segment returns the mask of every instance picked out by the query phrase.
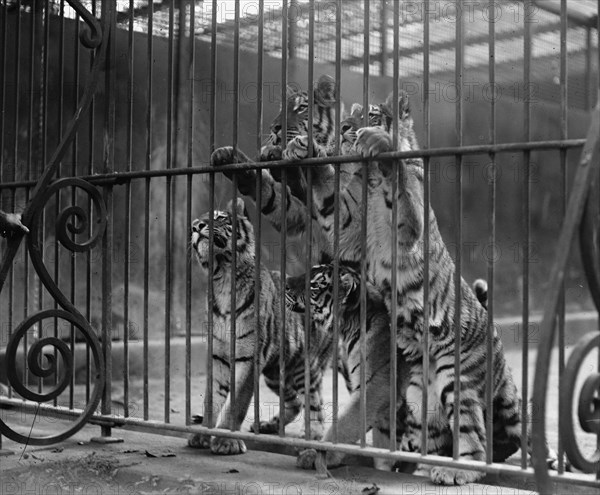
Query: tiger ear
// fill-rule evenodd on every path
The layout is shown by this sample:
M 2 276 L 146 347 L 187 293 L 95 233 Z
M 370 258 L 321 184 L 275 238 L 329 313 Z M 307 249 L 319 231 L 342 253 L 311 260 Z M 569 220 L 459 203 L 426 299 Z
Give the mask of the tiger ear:
M 353 293 L 356 288 L 356 281 L 354 276 L 351 273 L 343 271 L 345 272 L 340 273 L 340 287 L 342 290 L 344 302 Z
M 241 216 L 248 217 L 248 213 L 244 203 L 243 199 L 238 197 L 236 200 L 236 204 L 235 209 L 238 216 Z M 227 206 L 227 210 L 230 212 L 233 212 L 233 202 L 234 201 L 230 200 Z
M 350 113 L 352 117 L 360 118 L 362 117 L 363 109 L 362 105 L 358 103 L 353 103 L 351 107 L 351 109 Z
M 410 115 L 410 104 L 409 97 L 407 92 L 403 90 L 399 90 L 398 95 L 398 116 L 400 121 L 407 119 Z M 381 103 L 380 107 L 385 115 L 389 118 L 393 118 L 394 100 L 394 95 L 392 91 L 386 99 L 385 103 Z
M 286 98 L 288 99 L 297 94 L 298 92 L 297 88 L 294 87 L 288 84 L 286 87 Z
M 337 102 L 336 86 L 335 79 L 328 75 L 322 75 L 314 87 L 314 101 L 322 106 L 329 107 L 333 106 Z

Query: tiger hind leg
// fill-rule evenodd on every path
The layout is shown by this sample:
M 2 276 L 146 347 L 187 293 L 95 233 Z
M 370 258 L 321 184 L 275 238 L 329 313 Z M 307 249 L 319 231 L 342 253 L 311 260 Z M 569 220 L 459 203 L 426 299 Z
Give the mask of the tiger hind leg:
M 460 411 L 468 411 L 468 414 L 460 414 L 460 428 L 458 441 L 459 457 L 461 461 L 475 460 L 480 461 L 485 460 L 485 427 L 483 410 L 481 406 L 464 392 L 461 397 Z M 485 473 L 480 471 L 461 469 L 450 467 L 434 466 L 431 470 L 430 478 L 434 483 L 444 485 L 462 485 L 478 481 L 484 477 Z M 453 403 L 455 395 L 451 392 L 447 397 L 447 403 L 445 408 L 449 425 L 453 425 L 454 413 Z
M 281 422 L 281 417 L 283 417 L 283 424 L 286 425 L 297 419 L 302 407 L 302 401 L 295 387 L 290 383 L 286 383 L 283 394 L 284 400 L 284 407 L 280 414 L 276 414 L 267 421 L 259 421 L 258 433 L 267 434 L 278 434 Z M 279 379 L 265 376 L 265 383 L 276 395 L 280 396 Z M 256 433 L 255 425 L 253 424 L 250 430 Z

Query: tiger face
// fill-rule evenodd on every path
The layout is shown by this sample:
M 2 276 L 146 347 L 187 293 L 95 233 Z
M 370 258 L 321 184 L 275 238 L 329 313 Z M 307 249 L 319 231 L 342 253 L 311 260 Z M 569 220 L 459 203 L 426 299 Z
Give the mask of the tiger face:
M 352 105 L 350 115 L 341 122 L 341 148 L 342 154 L 347 155 L 355 153 L 354 145 L 356 141 L 358 130 L 365 127 L 375 127 L 380 128 L 389 134 L 393 133 L 394 110 L 393 93 L 390 93 L 385 102 L 377 105 L 369 104 L 368 123 L 366 126 L 364 120 L 363 105 L 356 103 Z M 407 151 L 415 148 L 412 138 L 408 136 L 413 133 L 413 120 L 410 111 L 408 94 L 401 90 L 398 95 L 398 114 L 400 150 Z
M 225 211 L 216 210 L 212 212 L 208 212 L 192 222 L 191 244 L 199 262 L 203 268 L 208 268 L 209 258 L 209 220 L 211 213 L 213 216 L 213 237 L 214 241 L 213 248 L 217 267 L 225 263 L 230 263 L 232 258 L 233 224 L 233 215 L 232 202 L 229 202 Z M 237 259 L 239 263 L 254 262 L 254 235 L 252 224 L 248 218 L 243 200 L 239 197 L 236 202 L 237 222 L 237 234 L 236 245 Z
M 285 110 L 282 108 L 279 114 L 272 122 L 267 145 L 283 147 L 296 136 L 308 135 L 309 121 L 309 109 L 310 101 L 307 93 L 288 86 L 287 90 Z M 313 139 L 320 145 L 326 148 L 330 148 L 334 140 L 335 114 L 334 109 L 337 99 L 335 81 L 331 76 L 323 75 L 315 85 L 313 93 Z M 284 110 L 286 114 L 286 140 L 283 144 L 282 115 Z
M 311 317 L 317 323 L 330 329 L 333 317 L 333 264 L 321 264 L 312 267 L 310 273 L 310 297 Z M 340 308 L 346 307 L 353 298 L 357 294 L 356 290 L 360 285 L 360 277 L 357 271 L 346 265 L 339 265 L 339 294 Z M 306 308 L 305 285 L 305 274 L 294 277 L 288 277 L 286 281 L 286 306 L 292 311 L 299 313 L 304 312 Z

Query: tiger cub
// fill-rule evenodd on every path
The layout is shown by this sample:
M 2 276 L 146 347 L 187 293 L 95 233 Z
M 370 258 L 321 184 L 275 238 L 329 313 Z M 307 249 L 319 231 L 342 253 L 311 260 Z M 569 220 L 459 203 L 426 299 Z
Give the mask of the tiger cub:
M 254 291 L 255 254 L 253 225 L 246 215 L 243 201 L 239 198 L 235 206 L 237 214 L 236 272 L 232 274 L 232 203 L 223 211 L 209 212 L 192 223 L 191 243 L 201 267 L 207 270 L 209 262 L 209 214 L 214 216 L 214 269 L 212 275 L 215 297 L 213 307 L 213 373 L 216 385 L 213 389 L 213 409 L 218 415 L 215 427 L 238 430 L 247 413 L 253 391 L 254 360 L 255 346 L 260 345 L 258 365 L 268 387 L 278 395 L 283 395 L 285 406 L 282 418 L 275 416 L 269 421 L 260 423 L 260 433 L 277 433 L 280 421 L 287 425 L 297 417 L 304 403 L 301 396 L 309 393 L 311 438 L 321 438 L 324 428 L 323 424 L 322 379 L 323 373 L 330 361 L 332 349 L 332 337 L 326 332 L 311 331 L 310 349 L 304 347 L 304 319 L 290 311 L 286 312 L 285 365 L 285 383 L 283 391 L 279 387 L 279 347 L 282 324 L 279 293 L 283 288 L 280 273 L 260 266 L 259 318 L 256 322 L 254 303 L 256 295 Z M 242 440 L 214 437 L 208 440 L 205 434 L 193 434 L 187 443 L 193 447 L 210 447 L 213 453 L 227 455 L 243 453 L 247 448 Z M 236 335 L 235 362 L 230 362 L 231 292 L 231 276 L 236 280 L 236 309 L 235 313 Z M 310 356 L 310 389 L 306 392 L 304 380 L 304 354 Z M 235 397 L 230 395 L 230 369 L 233 364 L 236 372 Z
M 382 349 L 390 349 L 390 322 L 386 307 L 379 291 L 373 285 L 367 284 L 366 323 L 366 396 L 367 410 L 366 423 L 368 429 L 373 428 L 373 440 L 376 447 L 389 449 L 390 441 L 389 417 L 390 409 L 390 354 Z M 344 357 L 348 370 L 347 384 L 351 393 L 349 401 L 339 412 L 338 425 L 338 441 L 344 443 L 354 443 L 361 438 L 360 403 L 360 369 L 361 361 L 359 344 L 361 324 L 360 313 L 360 273 L 350 265 L 340 264 L 339 269 L 339 304 L 341 353 Z M 333 297 L 333 264 L 323 264 L 312 267 L 310 273 L 310 307 L 312 320 L 320 332 L 331 334 L 333 326 L 334 301 Z M 408 370 L 402 356 L 398 355 L 397 367 L 398 385 L 397 431 L 396 438 L 401 439 L 403 434 L 406 414 L 405 394 L 408 381 Z M 305 292 L 305 275 L 286 279 L 286 303 L 292 311 L 304 312 L 306 307 Z M 307 469 L 313 469 L 316 451 L 309 449 L 300 453 L 297 462 L 298 466 Z M 335 466 L 341 464 L 344 454 L 330 451 L 327 455 L 327 466 Z M 391 470 L 390 462 L 375 458 L 375 466 L 380 469 Z M 333 441 L 333 429 L 329 428 L 325 433 L 323 440 Z

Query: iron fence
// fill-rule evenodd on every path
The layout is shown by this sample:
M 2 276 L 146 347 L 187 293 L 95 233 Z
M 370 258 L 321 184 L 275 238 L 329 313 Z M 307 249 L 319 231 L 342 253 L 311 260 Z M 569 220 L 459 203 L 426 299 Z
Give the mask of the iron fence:
M 346 400 L 336 372 L 328 376 L 333 443 L 309 440 L 309 415 L 304 415 L 305 438 L 296 438 L 282 422 L 277 435 L 215 429 L 212 399 L 214 332 L 225 331 L 235 343 L 236 327 L 216 330 L 213 318 L 214 286 L 193 261 L 188 243 L 192 219 L 239 197 L 237 176 L 230 182 L 221 173 L 268 169 L 279 174 L 284 190 L 296 166 L 306 169 L 308 212 L 312 209 L 313 171 L 322 164 L 335 164 L 335 206 L 334 271 L 339 270 L 339 202 L 341 166 L 361 158 L 340 155 L 340 118 L 335 124 L 335 156 L 290 163 L 283 160 L 225 165 L 216 172 L 209 162 L 210 153 L 223 144 L 258 154 L 289 84 L 307 90 L 312 101 L 314 83 L 322 73 L 334 75 L 338 117 L 355 101 L 367 107 L 404 88 L 409 94 L 422 150 L 394 151 L 377 158 L 388 162 L 421 157 L 424 169 L 424 202 L 434 206 L 446 244 L 454 246 L 455 289 L 459 294 L 461 276 L 469 280 L 486 275 L 489 286 L 487 355 L 493 356 L 492 334 L 499 331 L 517 369 L 521 397 L 532 397 L 535 411 L 522 406 L 522 453 L 516 463 L 494 463 L 488 446 L 486 461 L 470 463 L 468 468 L 537 482 L 541 492 L 549 493 L 558 482 L 598 487 L 597 371 L 589 371 L 579 401 L 580 426 L 588 435 L 581 450 L 582 431 L 575 431 L 572 406 L 582 366 L 598 346 L 598 333 L 565 332 L 577 314 L 598 309 L 597 206 L 597 112 L 588 112 L 596 97 L 597 2 L 457 2 L 426 0 L 415 2 L 356 1 L 226 2 L 53 2 L 4 0 L 2 11 L 1 210 L 20 211 L 31 231 L 21 251 L 22 234 L 14 234 L 2 245 L 3 259 L 0 271 L 3 377 L 9 388 L 0 403 L 32 414 L 16 418 L 2 410 L 0 432 L 11 440 L 43 445 L 64 439 L 89 422 L 101 426 L 101 438 L 111 438 L 114 426 L 173 436 L 200 432 L 247 441 L 254 448 L 274 449 L 304 448 L 450 467 L 461 466 L 455 434 L 452 457 L 404 452 L 392 441 L 389 450 L 368 446 L 364 372 L 361 376 L 360 399 L 362 434 L 357 445 L 337 443 L 338 411 Z M 278 233 L 247 200 L 256 233 L 255 293 L 259 294 L 261 263 L 284 274 L 309 273 L 319 246 L 310 229 L 301 240 L 287 238 L 285 213 Z M 285 407 L 284 399 L 266 395 L 255 365 L 250 425 Z M 279 356 L 281 390 L 285 381 L 285 292 L 277 294 L 282 311 Z M 424 256 L 424 347 L 429 344 L 429 256 Z M 66 419 L 63 432 L 49 435 L 34 428 L 37 416 Z M 455 324 L 456 405 L 460 402 L 461 334 L 458 318 Z M 558 472 L 549 475 L 542 450 L 546 437 L 558 451 Z M 583 264 L 576 260 L 565 270 L 572 238 L 580 223 Z M 390 437 L 396 437 L 397 377 L 392 373 L 390 388 Z M 361 354 L 366 354 L 366 284 L 361 284 Z M 391 306 L 390 369 L 396 369 L 396 308 Z M 333 317 L 333 370 L 337 369 L 339 318 Z M 362 201 L 362 253 L 367 251 L 367 201 Z M 547 386 L 553 349 L 558 354 L 554 362 L 558 392 Z M 527 449 L 532 421 L 535 471 L 529 467 Z M 430 405 L 425 393 L 419 409 L 426 426 Z M 493 445 L 493 418 L 487 415 L 486 443 Z M 565 472 L 564 451 L 577 469 L 591 474 Z M 398 108 L 394 109 L 394 149 L 398 149 Z M 487 360 L 487 390 L 492 390 L 492 359 Z M 236 307 L 236 279 L 231 279 L 231 307 Z M 256 181 L 256 204 L 261 204 L 261 181 Z M 424 209 L 425 233 L 431 224 L 429 209 Z M 310 363 L 305 359 L 305 381 L 310 382 Z M 424 352 L 424 376 L 429 372 L 429 356 Z M 500 315 L 513 314 L 521 312 L 515 323 Z M 430 253 L 429 236 L 424 236 L 424 253 Z M 492 394 L 486 394 L 487 411 L 492 411 Z M 287 114 L 283 111 L 281 126 L 286 136 Z M 235 367 L 229 377 L 235 398 Z M 194 414 L 203 415 L 203 425 L 195 424 Z M 535 383 L 530 370 L 536 352 Z M 364 255 L 360 275 L 367 280 Z M 555 400 L 559 414 L 549 414 Z M 452 431 L 461 429 L 456 415 Z M 399 262 L 393 253 L 392 274 Z

